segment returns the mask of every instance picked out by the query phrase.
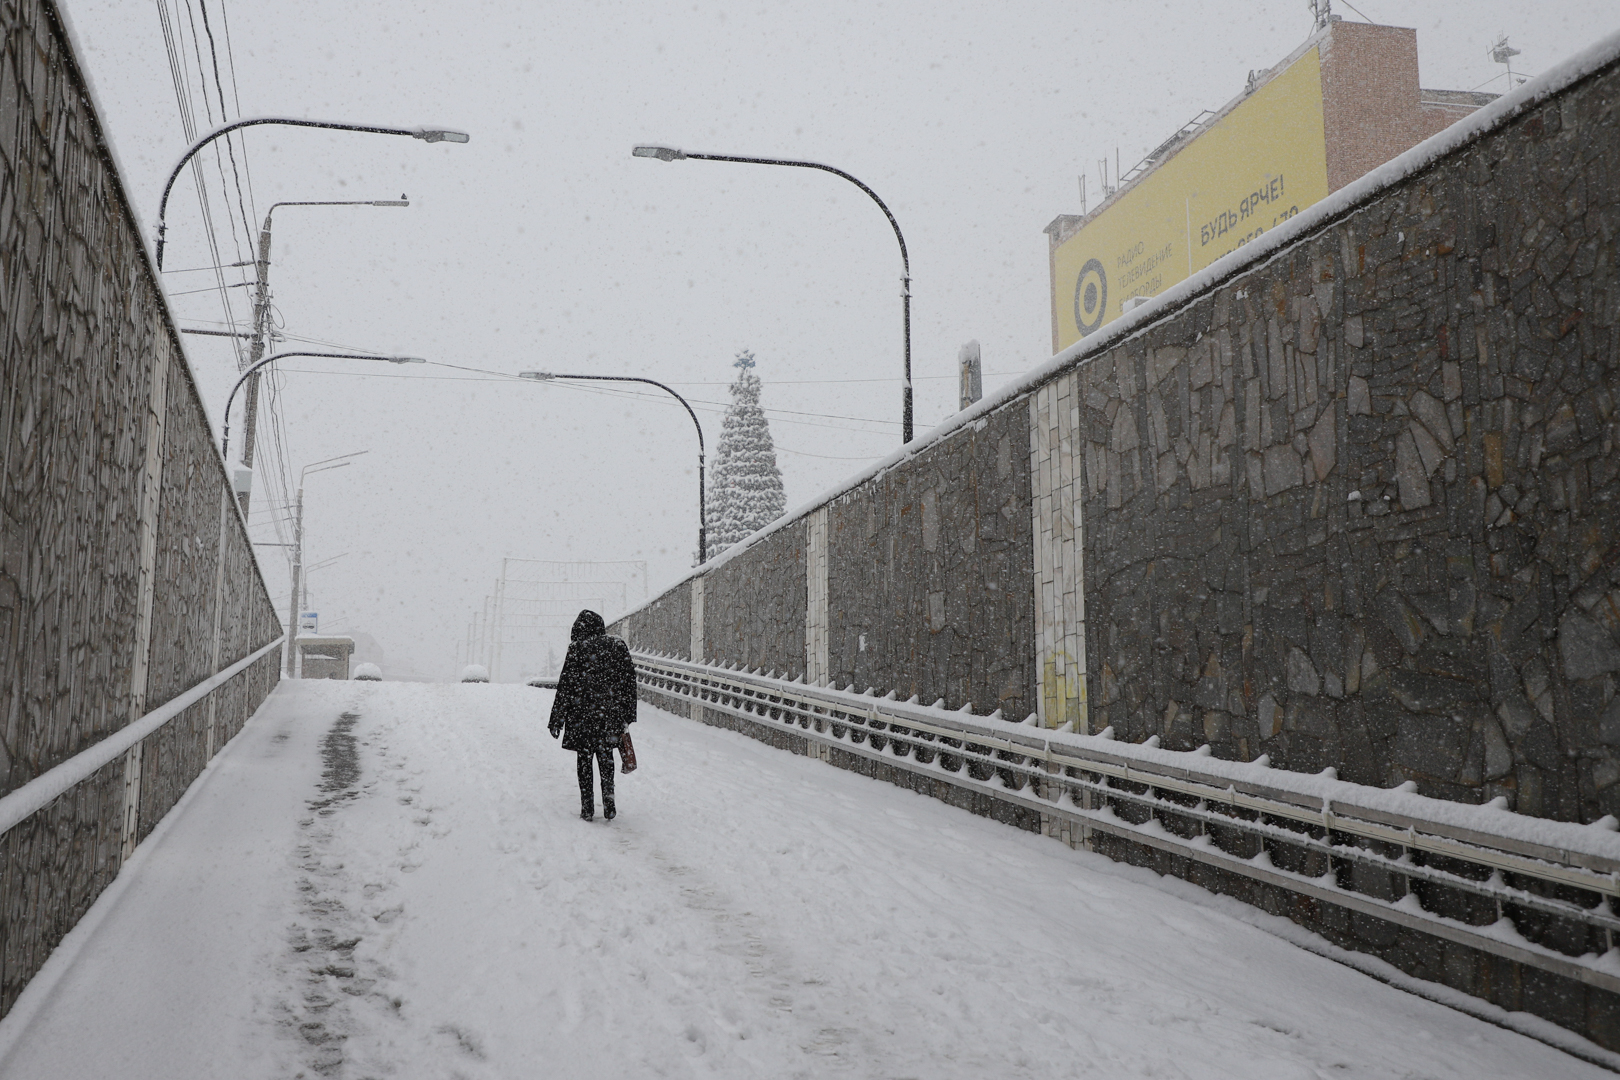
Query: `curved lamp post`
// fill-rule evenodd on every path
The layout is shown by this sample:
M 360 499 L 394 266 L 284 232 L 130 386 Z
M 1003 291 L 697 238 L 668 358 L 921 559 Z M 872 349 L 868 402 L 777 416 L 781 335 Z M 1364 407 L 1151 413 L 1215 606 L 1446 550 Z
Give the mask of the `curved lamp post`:
M 407 136 L 430 143 L 442 142 L 465 143 L 470 140 L 467 133 L 451 129 L 422 127 L 409 129 L 353 124 L 341 122 L 271 117 L 259 117 L 239 120 L 218 127 L 193 143 L 173 168 L 164 187 L 160 202 L 156 231 L 156 264 L 158 271 L 162 270 L 166 228 L 166 206 L 173 185 L 183 167 L 210 142 L 233 131 L 251 126 L 274 125 L 302 127 Z
M 346 206 L 409 207 L 409 202 L 403 194 L 399 200 L 287 201 L 273 203 L 266 213 L 260 235 L 256 265 L 257 279 L 253 304 L 254 322 L 249 359 L 250 366 L 262 358 L 269 345 L 269 308 L 268 277 L 272 219 L 275 209 L 285 206 Z M 254 458 L 259 379 L 257 375 L 248 383 L 244 418 L 245 440 L 242 463 L 251 468 Z M 248 512 L 249 492 L 243 491 L 237 495 L 244 516 Z
M 703 434 L 700 422 L 686 399 L 665 384 L 642 377 L 566 374 L 532 371 L 520 373 L 520 377 L 538 381 L 567 380 L 633 382 L 651 385 L 669 394 L 681 403 L 691 418 L 696 429 L 699 446 L 698 468 L 699 480 L 699 510 L 698 557 L 699 565 L 707 561 L 706 548 L 705 450 Z
M 633 148 L 632 156 L 669 161 L 692 159 L 809 168 L 834 174 L 856 185 L 878 205 L 888 220 L 898 241 L 903 265 L 902 289 L 904 328 L 903 443 L 909 443 L 913 437 L 913 395 L 911 371 L 911 330 L 909 257 L 904 239 L 895 217 L 880 197 L 862 181 L 845 171 L 825 164 L 807 161 L 686 152 L 676 148 L 651 145 L 638 145 Z
M 285 659 L 287 678 L 297 677 L 300 668 L 297 644 L 300 601 L 299 593 L 304 573 L 303 564 L 303 496 L 304 482 L 307 475 L 349 466 L 354 458 L 370 452 L 363 450 L 307 464 L 300 472 L 295 504 L 293 553 L 290 571 L 291 576 L 290 605 Z
M 397 364 L 406 363 L 425 363 L 425 359 L 417 357 L 302 351 L 288 351 L 267 357 L 249 366 L 239 377 L 228 396 L 222 427 L 222 456 L 228 461 L 228 451 L 230 427 L 230 413 L 236 394 L 246 381 L 264 367 L 280 359 L 298 356 L 322 358 L 354 359 L 383 361 Z

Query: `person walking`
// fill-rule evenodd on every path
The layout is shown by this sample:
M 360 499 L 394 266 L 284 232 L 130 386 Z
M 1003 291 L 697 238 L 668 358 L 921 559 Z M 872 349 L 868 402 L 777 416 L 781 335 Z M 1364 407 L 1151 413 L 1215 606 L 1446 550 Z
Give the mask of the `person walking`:
M 616 815 L 613 751 L 624 741 L 627 725 L 636 720 L 636 675 L 626 642 L 607 634 L 603 616 L 589 609 L 581 611 L 572 627 L 570 644 L 558 681 L 548 726 L 551 736 L 562 736 L 562 749 L 576 751 L 582 820 L 594 820 L 593 763 L 599 768 L 604 818 L 611 821 Z

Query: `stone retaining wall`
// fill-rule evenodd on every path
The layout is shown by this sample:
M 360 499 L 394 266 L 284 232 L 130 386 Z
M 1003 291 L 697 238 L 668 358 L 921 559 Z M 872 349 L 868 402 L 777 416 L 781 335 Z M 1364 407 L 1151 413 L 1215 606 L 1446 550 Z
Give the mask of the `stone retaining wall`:
M 10 792 L 273 639 L 281 632 L 235 504 L 204 412 L 65 32 L 51 0 L 23 0 L 0 7 L 0 621 L 0 795 Z M 272 653 L 131 751 L 0 837 L 0 1015 L 115 875 L 127 855 L 184 793 L 215 751 L 233 736 L 278 680 L 277 657 Z
M 751 592 L 689 609 L 710 623 L 745 627 L 702 653 L 711 662 L 747 663 L 764 615 L 806 601 L 805 670 L 829 681 L 1019 717 L 1183 749 L 1208 744 L 1215 755 L 1382 785 L 1411 783 L 1428 795 L 1586 823 L 1620 811 L 1620 144 L 1620 67 L 1613 60 L 1338 212 L 1114 340 L 1101 337 L 1039 383 L 948 431 L 676 588 L 690 599 L 719 574 L 756 581 Z M 1327 908 L 1270 898 L 1263 902 L 1342 943 L 1510 1008 L 1531 1011 L 1620 1049 L 1620 1004 L 1613 995 Z M 662 609 L 674 592 L 615 624 L 636 649 L 693 655 Z M 808 573 L 764 575 L 763 560 L 785 543 L 820 551 Z M 1210 876 L 1126 842 L 1108 841 L 1108 853 L 1199 881 Z M 1449 911 L 1453 917 L 1490 922 L 1495 912 Z

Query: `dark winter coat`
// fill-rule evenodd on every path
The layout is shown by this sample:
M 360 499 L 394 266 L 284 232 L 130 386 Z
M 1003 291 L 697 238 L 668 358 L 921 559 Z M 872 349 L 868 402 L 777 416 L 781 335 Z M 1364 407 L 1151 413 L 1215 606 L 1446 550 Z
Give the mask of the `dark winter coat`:
M 634 667 L 625 641 L 606 634 L 603 618 L 592 610 L 581 611 L 571 631 L 571 642 L 560 674 L 548 725 L 553 737 L 563 731 L 562 748 L 569 750 L 594 750 L 602 745 L 617 746 L 628 724 L 634 722 L 636 710 L 636 679 Z

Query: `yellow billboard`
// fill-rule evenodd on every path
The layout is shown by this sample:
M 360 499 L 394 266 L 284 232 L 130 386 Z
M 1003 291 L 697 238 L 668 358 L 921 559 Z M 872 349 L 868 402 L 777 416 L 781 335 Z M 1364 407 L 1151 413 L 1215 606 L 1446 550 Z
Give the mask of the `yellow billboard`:
M 1059 351 L 1119 316 L 1127 299 L 1154 296 L 1328 195 L 1320 58 L 1314 46 L 1285 70 L 1259 87 L 1100 210 L 1051 252 L 1055 349 Z

